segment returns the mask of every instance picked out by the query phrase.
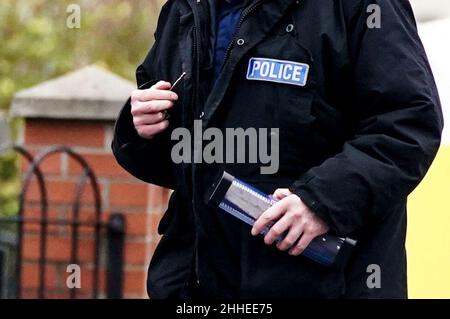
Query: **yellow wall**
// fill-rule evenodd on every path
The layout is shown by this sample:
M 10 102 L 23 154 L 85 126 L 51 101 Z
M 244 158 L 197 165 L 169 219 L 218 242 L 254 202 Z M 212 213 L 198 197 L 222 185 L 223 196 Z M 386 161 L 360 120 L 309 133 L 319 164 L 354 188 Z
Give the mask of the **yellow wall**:
M 437 157 L 426 177 L 416 190 L 410 195 L 409 200 L 407 250 L 408 254 L 409 298 L 450 298 L 450 146 L 442 146 Z

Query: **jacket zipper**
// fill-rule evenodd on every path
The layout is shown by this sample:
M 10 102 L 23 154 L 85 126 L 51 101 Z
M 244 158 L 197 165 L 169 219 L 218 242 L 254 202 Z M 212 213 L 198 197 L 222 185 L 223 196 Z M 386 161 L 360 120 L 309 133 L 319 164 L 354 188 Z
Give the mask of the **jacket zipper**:
M 222 69 L 229 57 L 232 48 L 233 48 L 236 41 L 237 35 L 242 25 L 242 24 L 249 15 L 264 1 L 261 0 L 256 2 L 252 5 L 244 10 L 242 13 L 236 29 L 234 35 L 233 39 L 227 48 L 222 66 Z
M 195 65 L 192 69 L 194 70 L 195 74 L 194 84 L 193 89 L 193 106 L 194 120 L 198 119 L 197 118 L 197 111 L 199 99 L 199 86 L 200 58 L 199 54 L 200 50 L 199 46 L 200 32 L 199 33 L 200 22 L 198 12 L 195 6 L 200 4 L 200 0 L 197 0 L 195 4 L 191 5 L 191 9 L 193 10 L 194 19 L 193 36 L 193 58 Z M 198 286 L 199 282 L 199 267 L 198 244 L 198 219 L 195 207 L 195 195 L 196 191 L 195 178 L 195 166 L 196 165 L 192 164 L 191 175 L 192 206 L 194 218 L 195 229 L 195 237 L 194 268 L 195 280 Z
M 194 12 L 194 24 L 193 33 L 194 31 L 193 40 L 194 51 L 193 53 L 195 61 L 195 67 L 194 96 L 194 104 L 195 102 L 194 109 L 194 113 L 198 112 L 197 107 L 198 107 L 197 103 L 199 102 L 199 85 L 200 77 L 199 79 L 200 65 L 200 56 L 199 52 L 200 52 L 199 42 L 200 36 L 201 38 L 199 27 L 197 26 L 199 23 L 199 18 L 198 13 L 195 9 Z M 194 118 L 196 119 L 197 114 L 194 114 Z M 197 6 L 200 2 L 197 1 Z
M 195 71 L 194 94 L 194 113 L 197 111 L 197 104 L 199 101 L 199 79 L 200 63 L 199 50 L 200 52 L 199 43 L 200 36 L 199 27 L 199 18 L 197 9 L 191 6 L 194 16 L 194 26 L 193 30 L 194 34 L 193 41 L 194 50 L 193 54 L 195 59 Z M 260 5 L 263 0 L 259 0 L 249 7 L 244 10 L 238 23 L 233 40 L 232 41 L 226 51 L 224 60 L 224 64 L 227 59 L 232 47 L 236 40 L 236 36 L 242 24 L 250 13 Z M 196 187 L 195 186 L 195 165 L 193 165 L 192 174 L 192 191 L 193 193 L 192 206 L 194 213 L 194 219 L 197 228 L 197 215 L 195 211 L 195 202 L 194 197 Z M 196 230 L 195 259 L 195 275 L 197 283 L 199 285 L 198 250 L 198 236 Z M 198 6 L 201 2 L 197 0 L 196 3 Z M 194 114 L 194 119 L 198 117 Z

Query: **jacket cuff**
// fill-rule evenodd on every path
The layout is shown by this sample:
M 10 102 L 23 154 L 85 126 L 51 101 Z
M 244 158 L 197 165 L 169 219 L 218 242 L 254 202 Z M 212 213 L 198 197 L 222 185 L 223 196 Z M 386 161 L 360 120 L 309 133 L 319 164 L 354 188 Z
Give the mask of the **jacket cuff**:
M 306 173 L 302 178 L 294 182 L 289 188 L 290 192 L 298 196 L 302 201 L 310 210 L 324 221 L 330 228 L 333 232 L 337 233 L 337 228 L 331 217 L 330 212 L 328 208 L 321 204 L 308 184 L 314 177 Z

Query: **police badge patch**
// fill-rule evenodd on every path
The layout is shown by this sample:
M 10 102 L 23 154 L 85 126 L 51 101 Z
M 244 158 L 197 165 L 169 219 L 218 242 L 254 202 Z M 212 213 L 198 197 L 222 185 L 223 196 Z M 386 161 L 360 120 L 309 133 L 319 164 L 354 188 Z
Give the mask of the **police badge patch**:
M 249 61 L 248 69 L 246 79 L 251 80 L 265 81 L 302 86 L 306 86 L 309 69 L 309 65 L 307 64 L 284 60 L 280 60 L 265 58 L 258 58 L 252 57 Z

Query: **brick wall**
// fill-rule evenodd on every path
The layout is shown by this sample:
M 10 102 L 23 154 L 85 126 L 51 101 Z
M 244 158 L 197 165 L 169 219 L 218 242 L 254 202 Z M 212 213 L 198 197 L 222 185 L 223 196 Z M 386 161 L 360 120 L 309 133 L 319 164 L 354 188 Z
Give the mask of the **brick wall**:
M 24 146 L 35 154 L 44 148 L 56 144 L 68 145 L 85 158 L 97 176 L 102 196 L 103 218 L 105 222 L 111 213 L 120 212 L 125 214 L 126 222 L 124 298 L 146 298 L 146 287 L 147 266 L 159 238 L 156 229 L 168 199 L 169 191 L 153 185 L 146 184 L 132 177 L 116 164 L 110 149 L 113 126 L 112 122 L 25 119 Z M 47 158 L 41 167 L 46 176 L 50 206 L 49 205 L 49 218 L 70 219 L 75 187 L 82 169 L 65 154 L 57 154 Z M 66 268 L 70 260 L 70 239 L 71 229 L 67 226 L 50 226 L 47 250 L 48 262 L 46 284 L 48 297 L 57 298 L 65 298 L 69 296 L 69 290 L 65 284 L 67 276 Z M 24 297 L 32 298 L 36 296 L 38 281 L 37 259 L 39 254 L 39 225 L 25 225 L 26 234 L 24 238 L 23 254 L 24 260 L 22 271 L 23 293 Z M 92 281 L 92 264 L 94 253 L 94 245 L 91 228 L 80 227 L 81 236 L 79 254 L 81 270 L 81 288 L 77 293 L 80 298 L 88 298 Z M 33 181 L 28 192 L 25 216 L 39 217 L 39 191 L 36 181 Z M 82 220 L 94 220 L 92 191 L 87 186 L 80 215 Z M 104 293 L 105 281 L 104 246 L 102 249 L 101 289 Z M 23 170 L 27 167 L 23 164 Z

